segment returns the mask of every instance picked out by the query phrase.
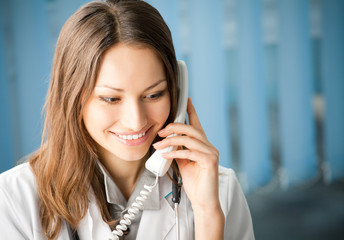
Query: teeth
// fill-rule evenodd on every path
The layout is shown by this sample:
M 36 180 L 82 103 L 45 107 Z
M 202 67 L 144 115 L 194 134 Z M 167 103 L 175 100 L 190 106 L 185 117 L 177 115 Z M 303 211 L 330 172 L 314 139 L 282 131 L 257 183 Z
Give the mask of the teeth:
M 144 136 L 145 136 L 145 132 L 142 133 L 133 135 L 124 135 L 116 134 L 116 135 L 125 140 L 135 140 L 140 138 Z

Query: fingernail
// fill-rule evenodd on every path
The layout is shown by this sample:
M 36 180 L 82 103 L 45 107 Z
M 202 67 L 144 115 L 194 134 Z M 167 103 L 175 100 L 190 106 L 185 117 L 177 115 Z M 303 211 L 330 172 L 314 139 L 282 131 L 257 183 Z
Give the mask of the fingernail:
M 161 129 L 158 133 L 160 135 L 164 133 L 165 131 L 165 129 Z

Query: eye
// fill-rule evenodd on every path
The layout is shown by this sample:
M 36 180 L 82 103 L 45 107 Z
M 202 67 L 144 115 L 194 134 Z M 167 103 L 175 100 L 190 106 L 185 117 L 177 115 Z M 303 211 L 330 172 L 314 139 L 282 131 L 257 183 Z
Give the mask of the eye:
M 120 102 L 120 98 L 112 97 L 100 97 L 101 100 L 107 103 L 111 103 L 109 104 L 113 103 L 117 103 L 119 100 Z
M 165 91 L 160 91 L 160 92 L 152 94 L 147 95 L 144 97 L 151 100 L 155 100 L 158 99 L 163 96 Z

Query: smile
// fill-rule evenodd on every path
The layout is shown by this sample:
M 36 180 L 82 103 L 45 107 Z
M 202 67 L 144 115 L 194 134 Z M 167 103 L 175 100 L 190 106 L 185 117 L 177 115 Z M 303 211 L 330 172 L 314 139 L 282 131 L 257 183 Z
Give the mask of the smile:
M 145 132 L 141 133 L 132 135 L 125 135 L 117 134 L 116 132 L 116 135 L 125 140 L 135 140 L 143 137 L 143 135 L 144 137 L 146 133 Z
M 149 133 L 151 128 L 149 128 L 149 129 L 145 131 L 137 132 L 134 134 L 130 134 L 118 133 L 110 131 L 111 134 L 120 142 L 125 145 L 130 146 L 137 146 L 142 144 L 146 142 L 149 137 Z

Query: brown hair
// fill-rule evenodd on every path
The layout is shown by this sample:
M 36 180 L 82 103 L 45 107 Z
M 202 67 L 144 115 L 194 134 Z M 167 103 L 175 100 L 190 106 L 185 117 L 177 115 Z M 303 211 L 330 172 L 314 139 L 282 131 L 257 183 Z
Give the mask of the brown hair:
M 45 105 L 45 122 L 41 147 L 29 161 L 37 179 L 38 191 L 41 201 L 41 220 L 44 233 L 50 239 L 55 239 L 60 231 L 62 220 L 66 220 L 74 230 L 87 212 L 90 190 L 92 189 L 100 210 L 103 220 L 113 227 L 115 222 L 111 219 L 105 197 L 103 177 L 97 165 L 98 155 L 94 142 L 87 132 L 82 119 L 83 108 L 95 85 L 102 57 L 109 48 L 118 43 L 122 43 L 152 48 L 160 58 L 164 64 L 171 102 L 171 112 L 167 122 L 172 122 L 176 113 L 177 99 L 177 88 L 176 84 L 177 66 L 170 30 L 157 10 L 144 1 L 120 1 L 92 2 L 83 6 L 68 19 L 61 31 L 56 48 L 50 84 Z

